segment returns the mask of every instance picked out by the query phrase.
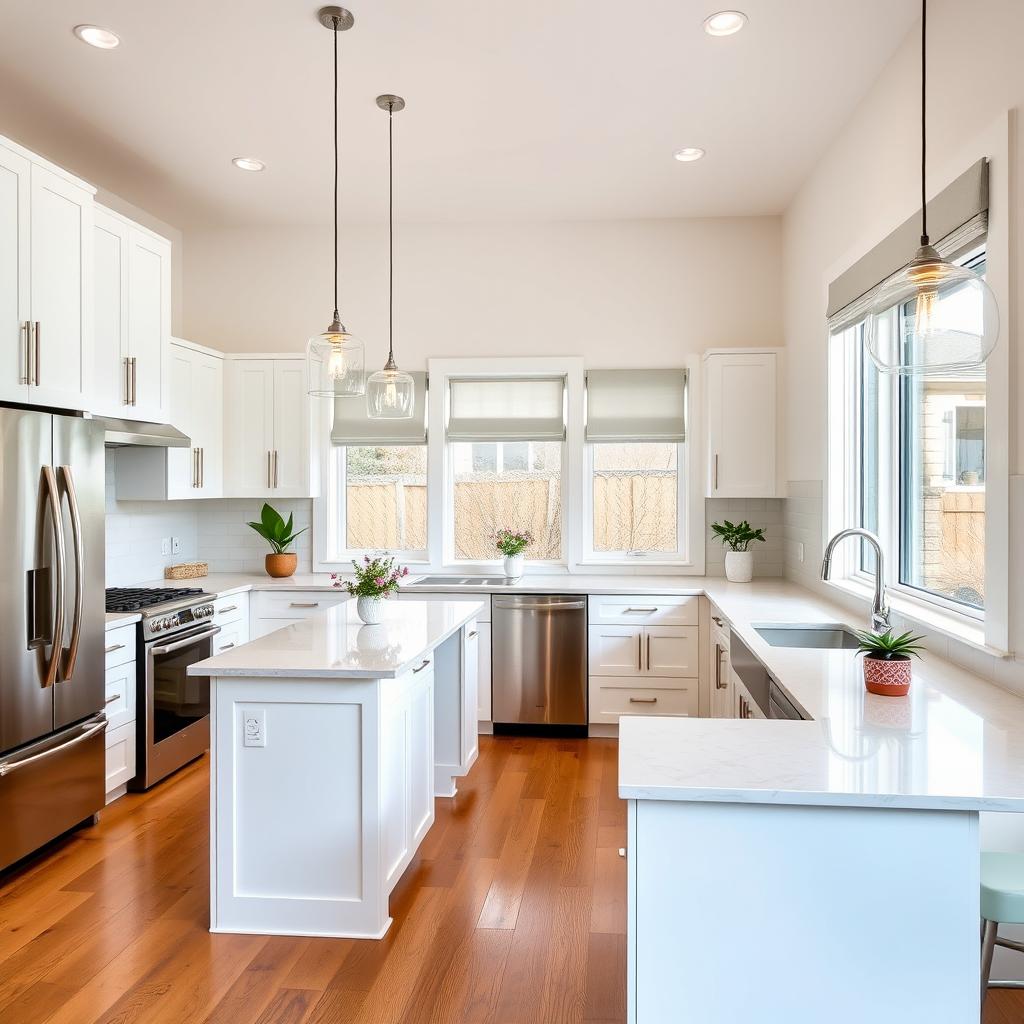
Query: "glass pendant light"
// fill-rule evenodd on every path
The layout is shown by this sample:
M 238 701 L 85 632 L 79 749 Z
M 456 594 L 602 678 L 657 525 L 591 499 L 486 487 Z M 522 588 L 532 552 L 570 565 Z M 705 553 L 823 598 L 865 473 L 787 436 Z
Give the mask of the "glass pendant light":
M 307 346 L 307 370 L 308 392 L 311 396 L 330 398 L 365 395 L 364 345 L 351 334 L 340 320 L 338 304 L 338 168 L 339 164 L 338 133 L 338 34 L 353 27 L 354 19 L 350 12 L 340 7 L 324 7 L 319 10 L 318 18 L 321 24 L 332 31 L 334 39 L 334 309 L 332 322 L 324 332 L 309 339 Z
M 413 416 L 415 402 L 415 387 L 413 379 L 409 374 L 399 370 L 394 358 L 393 347 L 393 219 L 393 114 L 405 108 L 405 101 L 399 96 L 387 94 L 377 97 L 377 106 L 388 112 L 389 174 L 388 205 L 389 235 L 389 357 L 383 369 L 372 374 L 367 383 L 367 399 L 368 417 L 378 419 L 405 419 Z
M 956 373 L 981 366 L 995 347 L 999 330 L 998 308 L 993 292 L 981 276 L 942 257 L 930 243 L 928 235 L 925 175 L 926 137 L 926 38 L 927 0 L 922 0 L 921 43 L 921 181 L 922 231 L 920 247 L 909 264 L 883 283 L 867 314 L 866 339 L 869 354 L 881 372 L 936 375 Z M 899 311 L 895 330 L 891 311 L 896 306 Z

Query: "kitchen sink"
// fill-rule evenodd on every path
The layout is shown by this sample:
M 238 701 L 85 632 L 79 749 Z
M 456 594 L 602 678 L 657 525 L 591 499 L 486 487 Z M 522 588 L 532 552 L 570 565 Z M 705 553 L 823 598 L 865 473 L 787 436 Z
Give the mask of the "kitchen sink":
M 764 623 L 752 625 L 754 629 L 770 646 L 779 647 L 818 649 L 856 649 L 859 644 L 857 636 L 849 627 L 838 623 Z

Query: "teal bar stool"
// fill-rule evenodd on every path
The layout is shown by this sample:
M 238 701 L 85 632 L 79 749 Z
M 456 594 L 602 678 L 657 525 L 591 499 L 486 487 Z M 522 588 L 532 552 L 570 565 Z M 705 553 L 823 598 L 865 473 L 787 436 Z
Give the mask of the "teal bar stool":
M 1024 953 L 1024 944 L 998 936 L 999 924 L 1024 925 L 1024 854 L 1004 852 L 983 852 L 981 856 L 981 896 L 982 938 L 981 966 L 982 970 L 981 997 L 983 1003 L 989 987 L 1024 988 L 1024 982 L 989 982 L 995 945 Z

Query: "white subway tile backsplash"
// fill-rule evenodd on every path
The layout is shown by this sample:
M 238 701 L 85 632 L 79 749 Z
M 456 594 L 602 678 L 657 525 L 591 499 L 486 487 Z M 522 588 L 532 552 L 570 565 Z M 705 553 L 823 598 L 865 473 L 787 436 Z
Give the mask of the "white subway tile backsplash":
M 783 539 L 784 499 L 706 499 L 705 508 L 706 535 L 705 542 L 705 573 L 709 576 L 724 576 L 725 548 L 711 530 L 711 524 L 726 519 L 734 522 L 746 520 L 755 528 L 764 528 L 766 532 L 766 542 L 753 544 L 755 577 L 777 577 L 783 575 Z

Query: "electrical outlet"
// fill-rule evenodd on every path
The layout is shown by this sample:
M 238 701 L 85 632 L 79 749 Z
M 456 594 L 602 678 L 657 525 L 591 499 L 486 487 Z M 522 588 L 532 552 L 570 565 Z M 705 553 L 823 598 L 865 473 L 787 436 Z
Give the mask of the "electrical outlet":
M 171 538 L 165 538 L 167 537 L 161 539 L 161 556 L 168 556 L 171 552 Z
M 181 541 L 179 537 L 171 537 L 171 550 L 173 554 L 179 554 L 181 551 Z
M 266 711 L 262 708 L 244 711 L 243 716 L 243 744 L 247 747 L 266 747 Z

